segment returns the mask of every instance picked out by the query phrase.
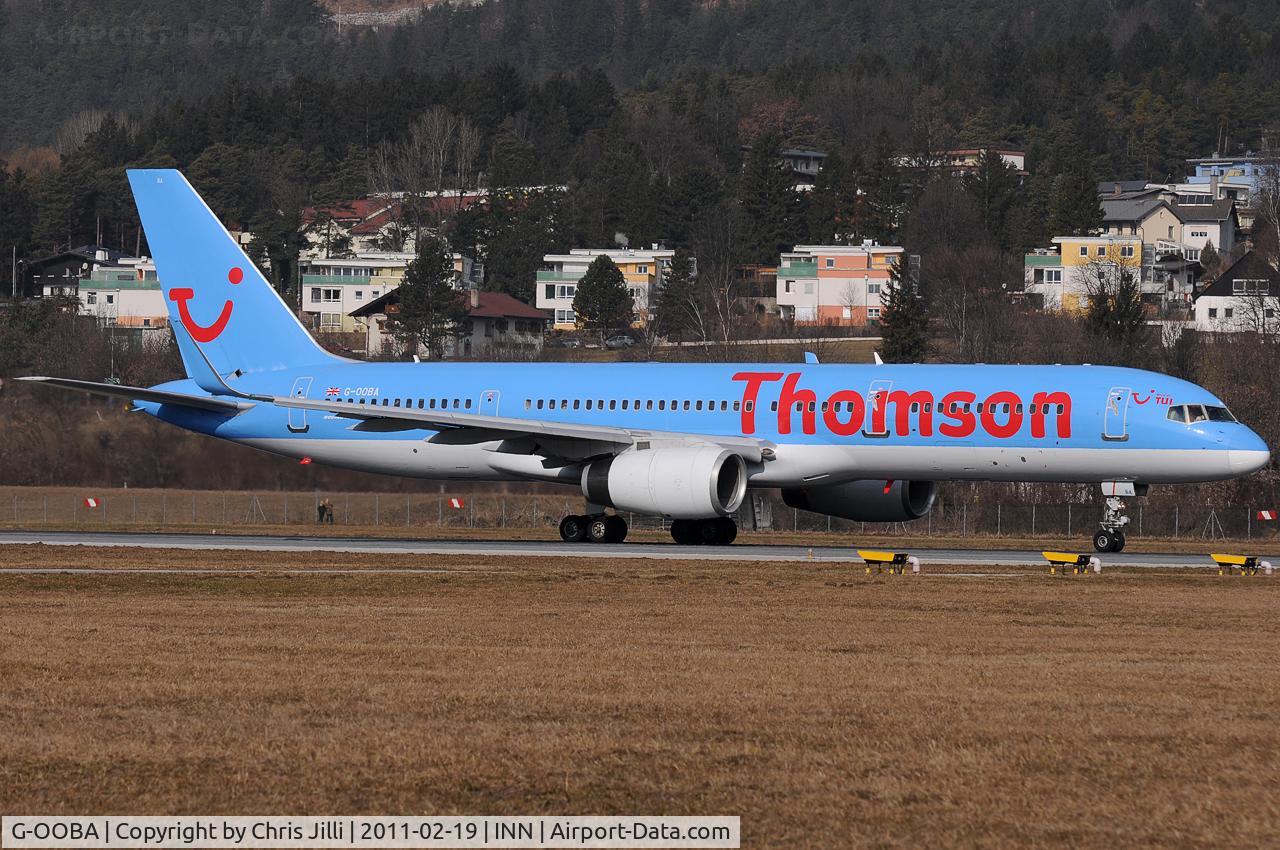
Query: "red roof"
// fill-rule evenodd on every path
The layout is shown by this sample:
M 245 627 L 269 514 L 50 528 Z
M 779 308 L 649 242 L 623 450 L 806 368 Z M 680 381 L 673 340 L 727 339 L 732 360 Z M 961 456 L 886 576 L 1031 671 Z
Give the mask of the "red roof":
M 468 309 L 468 316 L 478 318 L 499 318 L 549 320 L 551 317 L 548 312 L 537 309 L 505 293 L 489 292 L 476 292 L 478 303 Z

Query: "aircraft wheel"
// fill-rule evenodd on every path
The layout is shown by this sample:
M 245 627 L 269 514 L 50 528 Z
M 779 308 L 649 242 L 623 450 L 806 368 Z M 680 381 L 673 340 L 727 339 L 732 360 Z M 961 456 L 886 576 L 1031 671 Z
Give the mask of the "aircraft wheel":
M 1121 532 L 1114 532 L 1111 552 L 1122 552 L 1125 547 L 1126 541 L 1125 535 Z
M 587 538 L 588 524 L 586 517 L 577 515 L 568 515 L 562 519 L 559 529 L 563 542 L 574 543 L 582 542 Z
M 718 526 L 718 538 L 717 543 L 720 545 L 729 545 L 735 540 L 738 531 L 736 523 L 732 518 L 726 517 L 722 517 L 711 521 Z
M 1112 533 L 1106 530 L 1100 530 L 1093 536 L 1093 544 L 1096 551 L 1101 552 L 1110 552 L 1115 543 L 1115 539 Z
M 694 521 L 679 519 L 672 521 L 670 528 L 671 535 L 675 543 L 682 545 L 693 545 L 699 542 L 693 532 Z
M 606 517 L 606 524 L 608 529 L 606 542 L 613 543 L 622 543 L 626 538 L 628 531 L 628 524 L 619 516 L 615 516 Z
M 601 514 L 593 516 L 587 518 L 587 537 L 590 542 L 595 543 L 607 543 L 612 542 L 611 537 L 611 533 L 612 527 L 607 516 Z
M 724 531 L 719 519 L 697 520 L 696 533 L 696 542 L 702 545 L 719 545 L 722 541 Z

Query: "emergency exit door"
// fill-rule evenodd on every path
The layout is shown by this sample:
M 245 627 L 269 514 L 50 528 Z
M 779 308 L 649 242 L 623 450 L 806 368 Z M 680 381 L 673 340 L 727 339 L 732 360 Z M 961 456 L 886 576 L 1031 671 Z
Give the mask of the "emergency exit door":
M 1104 427 L 1102 436 L 1106 440 L 1119 441 L 1128 440 L 1127 427 L 1127 415 L 1131 394 L 1130 387 L 1112 387 L 1108 393 L 1104 415 Z

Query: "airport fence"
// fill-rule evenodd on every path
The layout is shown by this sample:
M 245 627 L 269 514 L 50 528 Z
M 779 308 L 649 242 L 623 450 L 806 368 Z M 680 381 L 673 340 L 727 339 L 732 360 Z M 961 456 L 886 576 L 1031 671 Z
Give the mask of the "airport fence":
M 87 527 L 187 527 L 316 526 L 321 500 L 332 502 L 334 526 L 398 529 L 547 529 L 556 527 L 563 515 L 584 511 L 583 499 L 564 494 L 496 492 L 426 493 L 203 491 L 0 487 L 0 527 L 66 526 Z M 1079 537 L 1092 534 L 1102 513 L 1100 503 L 1031 503 L 984 499 L 939 499 L 928 516 L 910 523 L 860 523 L 786 507 L 775 492 L 756 499 L 749 497 L 736 517 L 741 528 L 784 533 L 824 532 L 891 537 Z M 1268 538 L 1278 535 L 1277 522 L 1257 520 L 1255 508 L 1151 504 L 1131 504 L 1126 534 L 1131 538 Z M 669 524 L 664 519 L 621 512 L 633 530 L 665 530 Z

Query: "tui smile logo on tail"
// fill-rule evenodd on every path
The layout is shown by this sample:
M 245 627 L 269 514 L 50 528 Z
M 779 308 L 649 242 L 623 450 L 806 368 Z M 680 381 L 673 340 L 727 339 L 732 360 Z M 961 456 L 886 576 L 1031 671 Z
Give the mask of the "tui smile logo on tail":
M 189 311 L 188 302 L 195 294 L 193 289 L 186 287 L 182 288 L 172 288 L 169 298 L 176 303 L 181 320 L 186 330 L 197 342 L 206 343 L 213 341 L 221 334 L 228 322 L 233 308 L 233 300 L 226 300 L 217 318 L 211 325 L 202 326 L 193 319 Z M 239 267 L 234 267 L 229 270 L 227 277 L 229 282 L 235 286 L 243 281 L 243 270 Z

